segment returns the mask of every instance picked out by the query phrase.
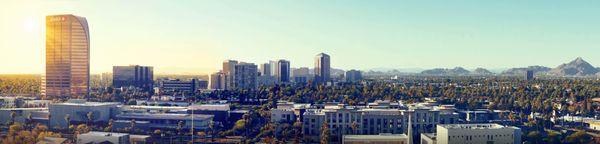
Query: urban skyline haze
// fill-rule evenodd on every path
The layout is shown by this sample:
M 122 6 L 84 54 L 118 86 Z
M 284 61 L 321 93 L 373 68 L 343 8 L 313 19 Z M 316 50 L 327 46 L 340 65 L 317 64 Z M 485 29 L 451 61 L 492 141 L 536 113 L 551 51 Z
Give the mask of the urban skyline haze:
M 595 18 L 600 11 L 600 1 L 519 1 L 515 0 L 499 1 L 455 1 L 451 2 L 411 1 L 272 1 L 263 3 L 254 1 L 184 1 L 178 2 L 151 0 L 147 1 L 80 1 L 9 0 L 0 2 L 0 48 L 1 54 L 0 73 L 31 73 L 40 74 L 44 73 L 45 21 L 46 15 L 71 14 L 87 17 L 90 34 L 90 73 L 110 72 L 113 66 L 134 64 L 154 66 L 156 74 L 167 73 L 208 74 L 220 69 L 224 60 L 232 59 L 260 64 L 276 59 L 285 59 L 291 61 L 291 67 L 314 67 L 314 55 L 323 52 L 331 55 L 331 68 L 354 69 L 393 68 L 449 68 L 460 66 L 471 69 L 479 67 L 494 69 L 539 65 L 554 67 L 580 56 L 598 68 L 600 61 L 600 45 L 597 41 L 600 37 L 600 19 Z

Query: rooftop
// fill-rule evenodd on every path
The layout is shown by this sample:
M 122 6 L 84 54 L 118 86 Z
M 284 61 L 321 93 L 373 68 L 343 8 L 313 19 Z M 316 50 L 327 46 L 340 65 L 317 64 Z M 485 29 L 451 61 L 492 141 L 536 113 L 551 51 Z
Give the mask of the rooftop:
M 192 115 L 190 114 L 172 114 L 168 113 L 154 114 L 131 113 L 126 113 L 128 114 L 121 114 L 117 115 L 117 117 L 122 118 L 142 119 L 167 119 L 186 120 L 190 120 L 192 119 Z M 212 115 L 205 115 L 199 114 L 195 114 L 194 113 L 193 118 L 199 120 L 211 118 L 214 116 Z
M 90 136 L 101 137 L 99 136 L 108 137 L 120 137 L 130 135 L 126 133 L 119 133 L 105 132 L 95 131 L 91 131 L 89 132 L 84 134 L 80 134 L 80 136 Z
M 117 105 L 121 103 L 116 102 L 87 102 L 86 100 L 82 99 L 71 99 L 66 102 L 62 103 L 57 103 L 52 105 L 63 105 L 80 106 L 100 106 Z
M 386 133 L 382 133 L 378 135 L 346 135 L 345 134 L 344 139 L 349 140 L 387 140 L 407 139 L 408 139 L 408 136 L 404 134 L 394 134 Z
M 439 124 L 438 126 L 448 129 L 499 129 L 508 128 L 512 128 L 514 127 L 509 127 L 498 124 L 490 123 L 486 124 Z

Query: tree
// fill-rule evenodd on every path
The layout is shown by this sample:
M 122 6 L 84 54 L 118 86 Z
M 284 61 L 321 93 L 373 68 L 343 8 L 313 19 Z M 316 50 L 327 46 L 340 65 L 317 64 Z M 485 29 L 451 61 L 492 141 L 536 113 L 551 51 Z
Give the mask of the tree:
M 527 141 L 531 142 L 535 144 L 537 144 L 541 143 L 542 138 L 540 132 L 538 131 L 532 131 L 528 133 L 527 136 Z
M 94 119 L 93 112 L 89 111 L 91 112 L 88 112 L 86 116 L 88 121 L 88 125 L 90 125 L 93 121 Z
M 583 144 L 588 143 L 591 141 L 591 136 L 586 133 L 586 132 L 582 130 L 572 134 L 566 137 L 566 143 L 579 143 Z
M 11 111 L 10 114 L 10 125 L 14 124 L 15 122 L 16 112 L 15 111 Z
M 67 127 L 70 127 L 70 118 L 71 120 L 70 114 L 66 114 L 64 118 L 64 119 L 67 123 Z
M 329 144 L 329 139 L 330 135 L 329 124 L 326 122 L 322 124 L 321 131 L 321 136 L 320 143 L 323 144 Z
M 135 127 L 136 123 L 135 119 L 131 119 L 130 124 L 130 133 L 134 133 L 135 131 Z
M 107 126 L 104 130 L 106 132 L 112 132 L 113 130 L 114 120 L 112 119 L 110 119 Z

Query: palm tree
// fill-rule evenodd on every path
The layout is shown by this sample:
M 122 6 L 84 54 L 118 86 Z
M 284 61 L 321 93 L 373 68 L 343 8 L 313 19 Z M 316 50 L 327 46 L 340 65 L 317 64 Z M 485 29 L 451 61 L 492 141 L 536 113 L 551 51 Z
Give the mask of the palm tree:
M 11 122 L 10 120 L 10 125 L 14 124 L 16 115 L 16 112 L 15 111 L 11 111 L 10 114 L 10 118 Z
M 70 126 L 70 121 L 71 119 L 70 114 L 66 114 L 64 118 L 64 119 L 67 123 L 67 130 Z
M 352 133 L 355 134 L 357 134 L 357 131 L 356 131 L 358 128 L 358 124 L 355 120 L 353 123 L 352 121 L 350 128 L 352 129 Z
M 136 123 L 135 119 L 132 119 L 130 122 L 130 133 L 133 133 L 135 131 L 135 127 Z
M 94 118 L 93 115 L 93 113 L 92 112 L 88 112 L 86 116 L 87 116 L 88 124 L 88 125 L 92 126 L 89 124 L 92 123 Z
M 323 144 L 328 144 L 329 142 L 329 136 L 330 132 L 329 127 L 327 122 L 326 122 L 322 124 L 321 131 L 321 136 L 320 143 Z

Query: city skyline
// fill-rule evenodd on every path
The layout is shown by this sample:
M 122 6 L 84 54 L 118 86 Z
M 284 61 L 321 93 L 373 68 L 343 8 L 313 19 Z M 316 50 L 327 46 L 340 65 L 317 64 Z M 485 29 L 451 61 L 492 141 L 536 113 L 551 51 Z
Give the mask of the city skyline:
M 538 65 L 554 67 L 580 56 L 597 67 L 600 62 L 600 57 L 595 56 L 600 50 L 594 40 L 600 38 L 597 28 L 593 29 L 600 21 L 592 18 L 597 11 L 596 1 L 588 1 L 543 3 L 539 1 L 519 2 L 478 2 L 434 3 L 411 1 L 389 3 L 352 1 L 339 5 L 335 1 L 327 2 L 310 1 L 297 3 L 282 1 L 260 4 L 249 1 L 202 1 L 171 3 L 167 1 L 145 1 L 137 7 L 127 6 L 140 1 L 81 2 L 77 1 L 6 1 L 0 17 L 0 48 L 3 52 L 0 73 L 29 73 L 42 74 L 44 70 L 44 17 L 48 15 L 71 14 L 87 17 L 90 29 L 90 72 L 96 74 L 111 71 L 112 66 L 135 64 L 153 66 L 157 73 L 180 73 L 209 74 L 219 69 L 223 60 L 232 59 L 260 64 L 273 59 L 286 59 L 292 63 L 291 67 L 313 67 L 313 55 L 323 52 L 333 56 L 331 60 L 332 68 L 352 69 L 395 68 L 449 68 L 460 66 L 472 69 L 478 67 L 494 69 Z

